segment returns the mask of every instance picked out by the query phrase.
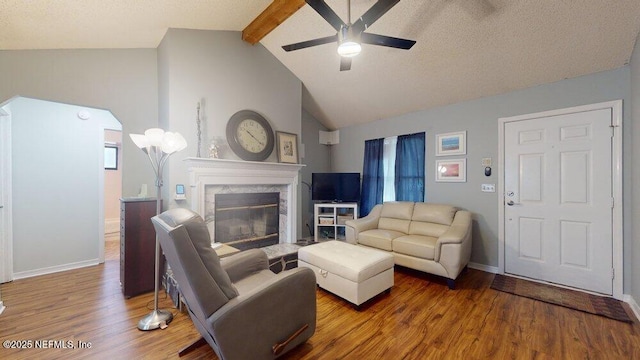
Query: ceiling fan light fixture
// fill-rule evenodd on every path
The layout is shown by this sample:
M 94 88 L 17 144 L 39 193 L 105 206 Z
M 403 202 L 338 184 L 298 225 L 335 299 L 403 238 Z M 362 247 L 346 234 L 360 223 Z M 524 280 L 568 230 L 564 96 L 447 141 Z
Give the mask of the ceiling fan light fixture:
M 361 52 L 361 45 L 355 41 L 351 41 L 347 40 L 347 41 L 342 42 L 338 47 L 337 53 L 341 56 L 346 57 L 353 57 L 357 55 Z
M 359 42 L 359 37 L 354 36 L 353 32 L 349 26 L 343 26 L 340 30 L 338 34 L 338 38 L 339 44 L 337 51 L 340 56 L 345 57 L 353 57 L 357 55 L 361 52 L 361 45 Z

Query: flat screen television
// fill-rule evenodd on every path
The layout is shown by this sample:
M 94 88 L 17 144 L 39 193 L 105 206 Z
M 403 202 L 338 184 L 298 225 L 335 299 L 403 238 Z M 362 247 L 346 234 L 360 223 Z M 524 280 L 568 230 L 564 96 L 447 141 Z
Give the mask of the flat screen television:
M 312 173 L 312 200 L 326 202 L 358 202 L 360 199 L 360 173 Z

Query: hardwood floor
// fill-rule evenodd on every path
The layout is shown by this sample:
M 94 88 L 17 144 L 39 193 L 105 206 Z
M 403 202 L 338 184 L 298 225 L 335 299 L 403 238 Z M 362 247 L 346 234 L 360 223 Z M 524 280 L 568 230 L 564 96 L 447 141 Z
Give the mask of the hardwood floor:
M 395 285 L 390 294 L 382 294 L 356 311 L 346 302 L 323 290 L 317 290 L 318 319 L 316 333 L 308 342 L 286 355 L 285 359 L 420 359 L 430 358 L 499 359 L 505 358 L 522 359 L 640 359 L 640 323 L 628 324 L 496 291 L 489 288 L 494 274 L 469 269 L 457 283 L 457 290 L 449 291 L 444 280 L 407 269 L 396 268 Z M 153 297 L 152 292 L 125 300 L 119 285 L 118 241 L 107 241 L 105 264 L 86 268 L 20 280 L 1 285 L 2 299 L 7 308 L 0 318 L 0 340 L 32 341 L 31 346 L 42 345 L 54 346 L 62 344 L 46 341 L 71 342 L 75 348 L 8 349 L 0 348 L 0 359 L 81 359 L 177 359 L 177 351 L 199 337 L 188 316 L 172 308 L 175 318 L 167 329 L 144 332 L 136 329 L 137 321 L 151 311 Z M 210 347 L 204 346 L 182 358 L 186 360 L 216 358 Z M 161 308 L 171 308 L 171 304 L 161 291 Z M 90 348 L 78 349 L 79 342 L 90 344 Z

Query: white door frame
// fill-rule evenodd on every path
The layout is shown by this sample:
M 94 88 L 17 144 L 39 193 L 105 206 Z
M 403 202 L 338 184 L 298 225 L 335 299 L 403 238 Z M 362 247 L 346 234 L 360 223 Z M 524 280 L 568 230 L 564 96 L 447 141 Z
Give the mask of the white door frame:
M 504 146 L 505 127 L 506 123 L 560 115 L 604 109 L 611 109 L 613 129 L 612 148 L 612 181 L 614 202 L 612 227 L 613 231 L 613 246 L 612 250 L 614 275 L 613 282 L 613 298 L 623 300 L 623 224 L 622 179 L 622 100 L 606 102 L 529 114 L 498 119 L 499 123 L 498 178 L 498 215 L 499 222 L 498 235 L 499 254 L 498 273 L 504 274 L 505 266 L 505 224 L 504 220 L 505 192 L 504 186 L 505 178 L 504 170 L 505 164 Z
M 0 253 L 4 254 L 0 259 L 0 283 L 8 282 L 13 280 L 13 244 L 12 229 L 11 178 L 11 115 L 0 107 L 0 145 L 2 148 L 0 159 L 0 166 L 4 169 L 3 173 L 4 179 L 0 179 L 0 186 L 4 187 L 0 193 L 5 198 L 0 200 L 0 205 L 4 207 L 0 213 L 0 221 L 3 225 L 4 235 L 0 234 Z

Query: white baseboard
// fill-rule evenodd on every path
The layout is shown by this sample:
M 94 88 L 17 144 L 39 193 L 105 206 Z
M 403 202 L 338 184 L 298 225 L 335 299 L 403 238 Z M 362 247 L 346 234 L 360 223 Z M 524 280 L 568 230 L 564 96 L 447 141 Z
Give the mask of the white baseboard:
M 633 297 L 630 295 L 626 294 L 625 296 L 624 294 L 624 301 L 629 304 L 629 305 L 633 312 L 637 320 L 640 320 L 640 307 Z
M 110 219 L 105 219 L 105 234 L 113 233 L 121 231 L 120 230 L 120 218 L 112 218 Z
M 99 259 L 92 259 L 90 260 L 82 261 L 73 263 L 58 265 L 50 267 L 31 270 L 20 272 L 15 272 L 13 275 L 13 279 L 15 280 L 53 273 L 70 270 L 91 266 L 98 265 L 99 263 Z
M 469 262 L 467 266 L 470 268 L 487 272 L 496 274 L 499 273 L 499 268 L 497 267 L 482 264 L 471 262 Z

